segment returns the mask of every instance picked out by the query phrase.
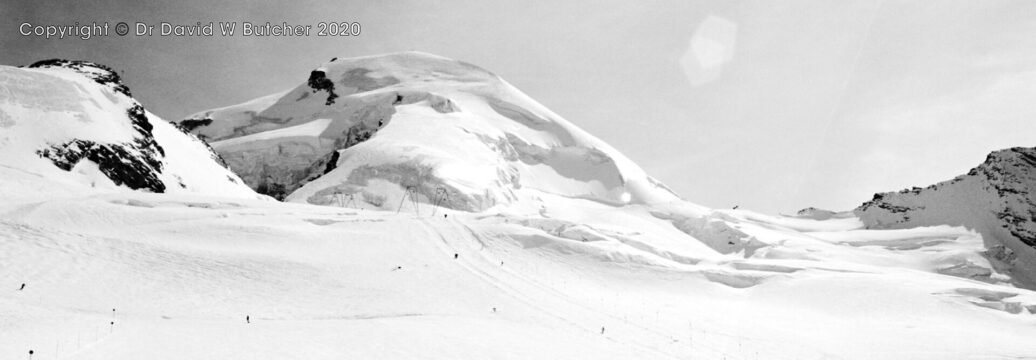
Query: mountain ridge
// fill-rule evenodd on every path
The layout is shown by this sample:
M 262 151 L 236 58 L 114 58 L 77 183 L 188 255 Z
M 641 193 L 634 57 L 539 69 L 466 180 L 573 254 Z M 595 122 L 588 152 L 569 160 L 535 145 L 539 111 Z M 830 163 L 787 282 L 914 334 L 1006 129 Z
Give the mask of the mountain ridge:
M 449 208 L 471 211 L 502 202 L 514 202 L 522 187 L 619 204 L 676 201 L 678 196 L 608 145 L 558 116 L 491 72 L 471 64 L 421 52 L 404 52 L 329 61 L 312 70 L 306 81 L 292 89 L 236 105 L 199 112 L 181 121 L 181 125 L 211 142 L 253 189 L 285 189 L 278 197 L 291 201 L 325 204 L 333 202 L 334 194 L 357 194 L 381 204 L 398 203 L 413 190 L 420 202 L 439 203 Z
M 1027 287 L 1036 287 L 1036 195 L 1036 148 L 1015 147 L 991 152 L 981 164 L 973 168 L 963 175 L 923 188 L 916 187 L 895 192 L 875 194 L 874 198 L 862 204 L 853 211 L 869 228 L 882 229 L 890 228 L 894 229 L 936 225 L 964 226 L 982 234 L 988 250 L 987 255 L 1000 268 L 1011 273 Z
M 86 61 L 51 59 L 36 62 L 26 67 L 0 67 L 0 86 L 4 90 L 0 97 L 0 125 L 5 131 L 0 136 L 0 163 L 17 168 L 35 171 L 61 170 L 67 173 L 54 176 L 71 180 L 79 179 L 93 186 L 121 187 L 158 193 L 173 192 L 219 193 L 231 196 L 254 197 L 258 195 L 243 186 L 240 179 L 221 164 L 219 155 L 212 151 L 208 144 L 174 124 L 165 121 L 150 113 L 132 97 L 129 89 L 114 70 L 106 66 Z

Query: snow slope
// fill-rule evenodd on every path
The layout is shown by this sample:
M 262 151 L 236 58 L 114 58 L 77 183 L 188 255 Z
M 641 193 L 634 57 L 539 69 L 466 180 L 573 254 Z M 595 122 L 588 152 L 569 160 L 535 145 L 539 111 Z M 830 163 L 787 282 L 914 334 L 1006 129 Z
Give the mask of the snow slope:
M 258 197 L 237 176 L 220 165 L 218 156 L 202 141 L 149 113 L 130 96 L 129 89 L 122 85 L 116 73 L 101 65 L 77 61 L 50 60 L 38 62 L 27 68 L 0 66 L 0 165 L 97 187 L 122 187 L 157 192 L 183 192 L 217 194 L 240 197 Z
M 105 175 L 85 182 L 54 166 L 51 160 L 22 154 L 38 145 L 84 138 L 102 144 L 128 144 L 119 156 L 148 165 L 154 156 L 136 142 L 140 131 L 111 115 L 63 133 L 15 118 L 26 140 L 7 135 L 3 154 L 12 159 L 0 164 L 0 357 L 0 358 L 67 359 L 340 359 L 344 358 L 479 359 L 1036 359 L 1036 292 L 1017 287 L 1015 278 L 988 260 L 985 234 L 962 226 L 937 225 L 895 229 L 869 229 L 866 216 L 811 210 L 794 217 L 707 208 L 679 200 L 615 151 L 528 100 L 490 74 L 455 61 L 417 53 L 333 61 L 311 79 L 318 92 L 306 87 L 225 109 L 182 123 L 215 142 L 250 183 L 286 186 L 296 173 L 321 175 L 299 186 L 285 203 L 213 191 L 131 191 L 97 184 Z M 390 197 L 414 178 L 435 187 L 419 190 L 418 201 Z M 80 161 L 73 172 L 101 173 L 104 164 Z M 525 112 L 550 121 L 531 125 L 511 118 Z M 501 169 L 522 179 L 508 184 L 488 174 Z M 102 89 L 83 101 L 99 103 L 113 95 Z M 448 202 L 433 201 L 437 187 L 448 188 Z M 154 126 L 155 143 L 167 147 L 158 125 Z M 56 92 L 65 82 L 52 82 L 42 89 Z M 174 171 L 173 161 L 163 158 L 163 171 Z M 512 104 L 493 107 L 491 97 Z M 498 150 L 479 150 L 496 142 Z
M 90 190 L 72 193 L 34 191 L 64 184 L 0 167 L 1 193 L 36 194 L 0 204 L 0 281 L 7 289 L 0 293 L 0 355 L 22 359 L 33 348 L 36 359 L 312 359 L 370 358 L 749 359 L 912 359 L 1031 358 L 1036 352 L 1036 292 L 944 275 L 933 270 L 944 258 L 977 253 L 982 246 L 977 234 L 951 227 L 888 231 L 864 230 L 846 222 L 839 231 L 825 221 L 784 219 L 801 230 L 769 222 L 765 216 L 743 211 L 717 212 L 771 245 L 746 254 L 718 254 L 651 213 L 649 206 L 614 207 L 593 201 L 544 196 L 556 213 L 516 210 L 477 214 L 446 210 L 450 217 L 430 216 L 431 208 L 399 213 L 195 195 Z M 770 237 L 748 225 L 769 228 Z
M 613 203 L 653 203 L 677 200 L 676 196 L 617 151 L 558 116 L 492 73 L 467 63 L 418 52 L 409 52 L 329 61 L 311 72 L 308 81 L 288 91 L 233 106 L 197 113 L 180 123 L 206 139 L 255 190 L 292 201 L 325 204 L 336 202 L 336 196 L 351 196 L 366 207 L 390 209 L 408 199 L 408 187 L 420 202 L 473 211 L 519 200 L 525 189 Z
M 1000 270 L 1011 275 L 1018 283 L 1031 289 L 1036 287 L 1036 148 L 1023 148 L 1019 147 L 992 152 L 983 163 L 959 177 L 924 188 L 907 189 L 899 192 L 878 194 L 870 201 L 857 208 L 855 212 L 868 227 L 880 229 L 890 228 L 897 229 L 946 224 L 966 227 L 981 233 L 988 249 L 987 255 Z

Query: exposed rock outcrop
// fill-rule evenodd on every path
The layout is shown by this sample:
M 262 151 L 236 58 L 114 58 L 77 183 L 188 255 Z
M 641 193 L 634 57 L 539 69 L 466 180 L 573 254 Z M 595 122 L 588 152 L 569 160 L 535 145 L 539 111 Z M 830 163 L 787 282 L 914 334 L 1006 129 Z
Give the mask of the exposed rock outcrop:
M 853 211 L 870 228 L 904 228 L 933 225 L 944 225 L 964 226 L 982 234 L 987 250 L 986 255 L 998 270 L 1007 273 L 1021 285 L 1036 289 L 1036 148 L 1018 147 L 992 152 L 982 164 L 972 169 L 966 174 L 953 179 L 923 188 L 916 187 L 896 192 L 876 194 L 873 198 Z
M 556 115 L 492 73 L 467 63 L 423 53 L 408 52 L 330 61 L 312 70 L 305 82 L 289 90 L 236 105 L 200 112 L 182 121 L 181 125 L 209 141 L 250 187 L 279 198 L 316 204 L 337 204 L 336 194 L 350 194 L 380 208 L 396 208 L 410 198 L 459 210 L 476 211 L 516 201 L 519 192 L 530 190 L 528 197 L 541 192 L 614 204 L 664 202 L 678 197 L 615 150 Z
M 0 136 L 0 163 L 13 168 L 36 169 L 46 163 L 70 173 L 80 164 L 93 163 L 88 166 L 116 186 L 159 193 L 173 191 L 199 192 L 233 196 L 256 197 L 255 193 L 244 186 L 240 179 L 222 165 L 220 157 L 204 142 L 180 128 L 148 113 L 142 105 L 130 96 L 130 92 L 117 73 L 109 67 L 85 61 L 53 59 L 38 62 L 23 68 L 0 67 L 0 119 L 5 119 L 3 132 Z M 81 175 L 69 174 L 72 179 Z

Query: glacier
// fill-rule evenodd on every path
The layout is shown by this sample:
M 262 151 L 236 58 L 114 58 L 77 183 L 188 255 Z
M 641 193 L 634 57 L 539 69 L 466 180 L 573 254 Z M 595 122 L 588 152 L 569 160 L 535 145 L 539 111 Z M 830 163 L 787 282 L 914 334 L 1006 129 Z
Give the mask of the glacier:
M 1011 169 L 971 175 L 967 189 L 946 185 L 914 195 L 883 195 L 853 211 L 808 209 L 794 215 L 767 215 L 743 209 L 711 209 L 680 198 L 618 151 L 550 111 L 486 69 L 426 53 L 408 52 L 326 61 L 295 88 L 241 104 L 200 112 L 174 124 L 148 113 L 108 69 L 92 63 L 56 61 L 29 68 L 0 67 L 0 198 L 0 298 L 0 357 L 44 359 L 140 359 L 541 358 L 864 359 L 1031 358 L 1036 352 L 1036 295 L 1019 275 L 1026 268 L 999 264 L 1013 243 L 972 223 L 926 214 L 965 191 L 994 203 L 1008 199 L 1016 215 L 1029 208 L 1021 191 L 997 193 L 981 186 L 996 178 L 997 189 L 1026 189 L 1028 149 L 990 164 Z M 1023 218 L 993 215 L 988 221 L 1019 219 L 1016 233 L 1028 228 Z M 974 202 L 941 206 L 961 215 Z

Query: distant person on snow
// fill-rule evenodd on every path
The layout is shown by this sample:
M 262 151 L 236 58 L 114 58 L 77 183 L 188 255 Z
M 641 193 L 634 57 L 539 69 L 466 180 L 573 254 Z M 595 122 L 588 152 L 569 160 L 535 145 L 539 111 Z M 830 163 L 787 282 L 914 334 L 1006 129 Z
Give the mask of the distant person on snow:
M 250 324 L 250 316 L 246 315 L 246 323 Z
M 458 259 L 459 255 L 460 254 L 455 253 L 454 255 L 454 259 Z
M 601 331 L 602 336 L 605 332 L 605 327 L 602 326 Z
M 22 283 L 20 289 L 19 287 L 19 291 L 24 290 L 24 289 L 26 285 L 25 283 Z

